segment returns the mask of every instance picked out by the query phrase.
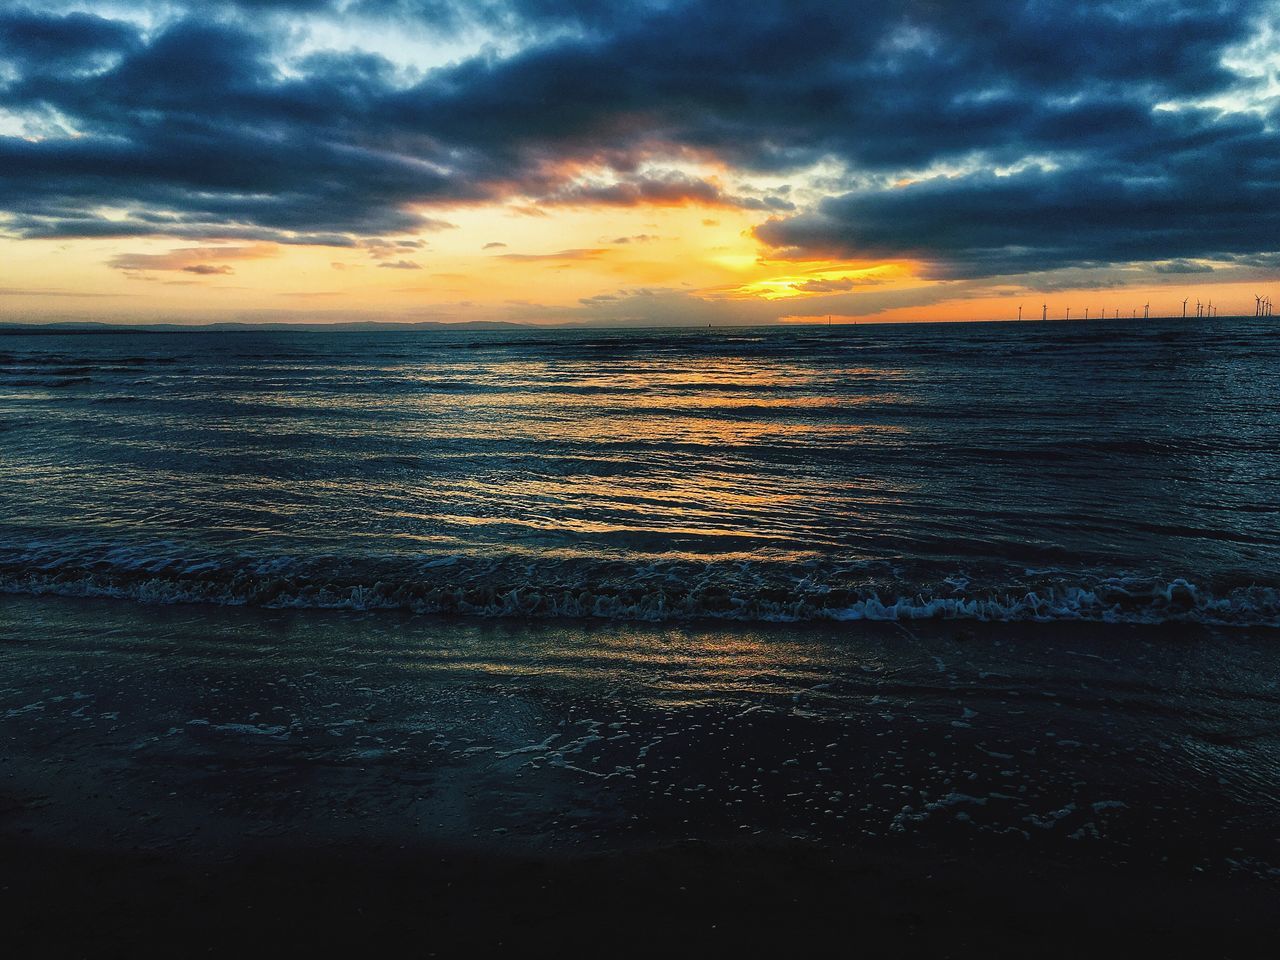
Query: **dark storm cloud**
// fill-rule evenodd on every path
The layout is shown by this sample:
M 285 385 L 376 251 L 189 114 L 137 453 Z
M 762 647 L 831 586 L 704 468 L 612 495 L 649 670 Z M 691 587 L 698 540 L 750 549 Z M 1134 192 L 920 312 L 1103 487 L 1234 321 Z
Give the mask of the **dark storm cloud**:
M 864 276 L 862 277 L 845 277 L 830 279 L 817 278 L 791 284 L 792 288 L 798 291 L 808 293 L 836 293 L 849 291 L 857 287 L 876 286 L 885 282 L 883 278 L 874 276 Z
M 1247 6 L 1158 2 L 1115 4 L 1061 2 L 944 4 L 906 0 L 857 11 L 829 3 L 684 4 L 644 17 L 604 38 L 540 47 L 507 61 L 472 60 L 433 76 L 397 102 L 407 117 L 426 117 L 444 134 L 501 152 L 550 140 L 564 147 L 623 150 L 660 138 L 715 153 L 754 169 L 785 168 L 831 153 L 867 169 L 897 169 L 979 149 L 1021 156 L 1027 149 L 1079 148 L 1143 124 L 1153 101 L 1209 93 L 1233 82 L 1218 62 L 1220 50 L 1247 30 Z
M 430 163 L 430 150 L 400 149 L 359 124 L 386 89 L 382 60 L 364 55 L 318 57 L 317 73 L 299 81 L 280 77 L 266 41 L 241 27 L 185 19 L 171 27 L 103 72 L 88 77 L 27 73 L 2 91 L 9 108 L 53 108 L 71 120 L 82 136 L 33 142 L 14 137 L 0 138 L 0 207 L 15 215 L 9 229 L 25 236 L 124 236 L 153 234 L 288 239 L 348 245 L 351 235 L 399 233 L 438 225 L 404 207 L 408 201 L 439 196 L 479 198 L 477 187 Z M 124 207 L 132 212 L 126 220 L 104 217 L 99 210 Z
M 1156 273 L 1176 275 L 1213 272 L 1214 268 L 1208 264 L 1198 263 L 1185 260 L 1176 260 L 1155 265 L 1154 269 Z
M 920 258 L 928 263 L 931 275 L 941 278 L 994 276 L 1063 267 L 1280 250 L 1280 138 L 1256 121 L 1234 122 L 1176 117 L 1149 125 L 1145 142 L 1091 155 L 1059 170 L 1032 168 L 1003 177 L 986 171 L 957 177 L 935 177 L 895 189 L 860 191 L 822 201 L 816 211 L 762 225 L 755 233 L 783 256 L 849 255 Z
M 107 18 L 81 12 L 75 12 L 63 15 L 45 14 L 29 9 L 0 9 L 0 58 L 17 64 L 27 72 L 43 72 L 89 66 L 98 58 L 136 48 L 142 42 L 135 28 Z
M 760 210 L 785 211 L 795 210 L 794 204 L 780 197 L 770 196 L 759 198 L 730 195 L 717 185 L 704 180 L 679 174 L 672 174 L 662 177 L 638 176 L 617 183 L 601 184 L 573 184 L 541 198 L 544 204 L 637 206 L 642 205 L 674 206 L 694 203 L 711 206 L 726 206 Z
M 246 0 L 137 7 L 164 13 L 145 34 L 106 2 L 98 15 L 0 0 L 0 105 L 19 117 L 55 116 L 78 136 L 0 137 L 2 229 L 26 237 L 157 235 L 347 245 L 431 227 L 420 208 L 525 197 L 541 205 L 687 203 L 735 206 L 780 214 L 757 233 L 783 255 L 878 255 L 921 259 L 937 277 L 971 277 L 1118 262 L 1264 254 L 1280 248 L 1278 143 L 1261 119 L 1224 119 L 1209 110 L 1155 111 L 1155 104 L 1220 96 L 1245 82 L 1222 65 L 1223 51 L 1249 38 L 1270 3 L 1133 0 L 1126 2 L 893 0 L 860 8 L 815 1 L 598 3 L 575 0 Z M 314 14 L 341 25 L 374 22 L 429 28 L 446 37 L 479 27 L 521 41 L 520 51 L 504 58 L 488 50 L 416 77 L 375 53 L 327 51 L 283 62 L 297 19 Z M 684 159 L 719 161 L 748 173 L 788 173 L 820 161 L 849 172 L 816 207 L 797 209 L 795 196 L 755 195 L 661 168 Z M 945 178 L 920 174 L 937 164 L 969 172 Z M 890 186 L 904 173 L 923 178 L 906 186 Z

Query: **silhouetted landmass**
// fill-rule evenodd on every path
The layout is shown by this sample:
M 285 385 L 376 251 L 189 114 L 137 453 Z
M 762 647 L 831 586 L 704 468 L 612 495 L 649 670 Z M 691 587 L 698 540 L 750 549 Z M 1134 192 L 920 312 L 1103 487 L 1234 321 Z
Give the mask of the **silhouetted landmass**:
M 451 322 L 429 321 L 409 322 L 365 321 L 310 323 L 225 321 L 195 324 L 157 323 L 123 324 L 98 321 L 54 321 L 45 323 L 0 322 L 0 334 L 81 334 L 231 332 L 289 331 L 294 332 L 381 331 L 519 329 L 530 328 L 531 324 L 501 321 L 467 321 Z

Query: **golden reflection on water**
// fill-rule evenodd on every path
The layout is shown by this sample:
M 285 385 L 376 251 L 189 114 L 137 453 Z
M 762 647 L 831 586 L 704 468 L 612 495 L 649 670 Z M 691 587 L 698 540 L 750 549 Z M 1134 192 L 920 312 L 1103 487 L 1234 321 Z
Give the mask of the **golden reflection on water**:
M 640 683 L 671 705 L 692 704 L 717 693 L 775 695 L 796 689 L 808 689 L 830 676 L 834 656 L 843 669 L 871 677 L 884 673 L 886 664 L 873 643 L 854 651 L 825 642 L 822 631 L 801 631 L 766 628 L 721 630 L 714 627 L 674 629 L 641 625 L 620 626 L 560 627 L 488 625 L 472 628 L 448 624 L 449 643 L 416 649 L 388 648 L 380 654 L 396 656 L 409 670 L 430 674 L 483 675 L 597 684 Z M 430 623 L 423 625 L 424 639 L 430 639 Z
M 138 504 L 170 502 L 169 489 L 180 484 L 189 517 L 130 506 L 128 520 L 141 532 L 203 521 L 224 503 L 239 504 L 238 516 L 218 529 L 267 543 L 274 530 L 306 528 L 338 554 L 349 548 L 372 553 L 406 550 L 474 556 L 499 546 L 513 556 L 571 557 L 627 551 L 650 558 L 745 560 L 763 551 L 774 559 L 800 560 L 836 546 L 869 507 L 901 502 L 909 482 L 888 482 L 859 467 L 860 451 L 893 449 L 917 429 L 898 415 L 916 402 L 906 366 L 875 366 L 842 359 L 815 362 L 812 347 L 797 345 L 797 356 L 700 354 L 655 343 L 649 355 L 607 344 L 600 356 L 532 351 L 435 352 L 427 362 L 244 361 L 238 365 L 198 367 L 192 375 L 156 374 L 168 394 L 200 399 L 201 417 L 149 408 L 138 432 L 119 429 L 134 406 L 86 408 L 78 431 L 88 460 L 116 463 L 106 479 L 74 478 L 77 483 Z

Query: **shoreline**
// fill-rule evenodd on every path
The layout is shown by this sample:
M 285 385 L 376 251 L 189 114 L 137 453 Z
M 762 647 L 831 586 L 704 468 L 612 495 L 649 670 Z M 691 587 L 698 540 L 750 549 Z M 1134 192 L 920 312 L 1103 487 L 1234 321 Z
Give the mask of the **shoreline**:
M 0 908 L 20 920 L 16 941 L 46 955 L 133 956 L 207 949 L 215 955 L 308 947 L 353 950 L 400 934 L 441 955 L 504 947 L 690 955 L 732 949 L 792 949 L 825 931 L 894 955 L 1121 955 L 1154 944 L 1170 955 L 1259 956 L 1280 927 L 1269 907 L 1280 897 L 1274 682 L 1278 632 L 1124 627 L 1090 624 L 863 624 L 824 628 L 465 621 L 397 615 L 135 605 L 127 601 L 0 597 L 0 712 L 6 731 L 0 806 Z

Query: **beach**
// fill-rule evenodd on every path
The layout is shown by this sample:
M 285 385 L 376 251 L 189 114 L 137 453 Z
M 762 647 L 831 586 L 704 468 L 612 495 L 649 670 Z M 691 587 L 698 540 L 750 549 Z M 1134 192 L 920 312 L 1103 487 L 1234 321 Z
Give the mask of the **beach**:
M 577 944 L 629 953 L 796 940 L 842 929 L 878 948 L 920 952 L 1114 951 L 1143 939 L 1172 949 L 1214 942 L 1251 956 L 1275 930 L 1277 851 L 1276 635 L 1013 624 L 977 635 L 951 625 L 870 624 L 855 632 L 774 627 L 476 623 L 323 611 L 258 611 L 9 597 L 0 603 L 4 650 L 6 894 L 19 942 L 41 952 L 135 955 L 197 944 L 235 953 L 240 937 L 380 938 L 415 930 L 425 953 Z

